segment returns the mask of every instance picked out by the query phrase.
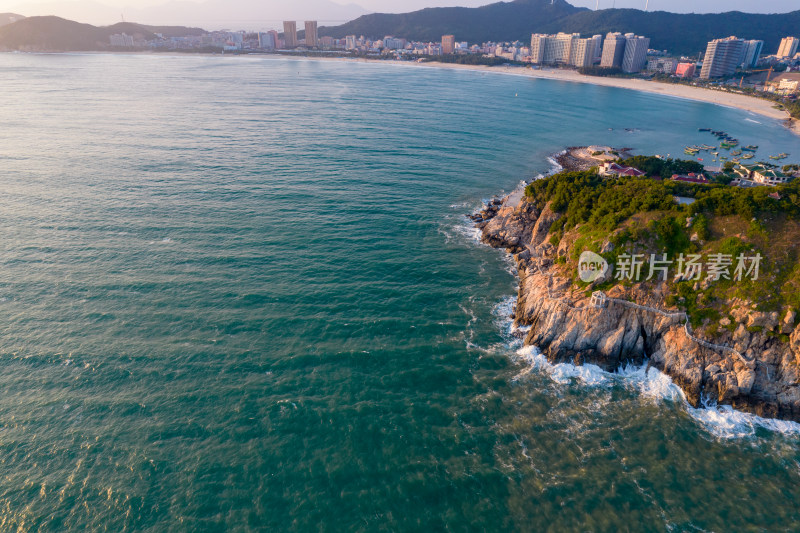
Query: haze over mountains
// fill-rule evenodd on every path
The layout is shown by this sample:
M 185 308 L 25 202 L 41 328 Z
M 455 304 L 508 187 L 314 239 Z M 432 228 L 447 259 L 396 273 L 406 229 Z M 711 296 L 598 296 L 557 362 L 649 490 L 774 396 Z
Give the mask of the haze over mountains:
M 281 27 L 281 20 L 319 20 L 321 24 L 338 24 L 351 20 L 370 11 L 353 3 L 344 5 L 328 0 L 297 0 L 266 3 L 262 0 L 204 0 L 199 2 L 187 0 L 173 0 L 153 5 L 130 5 L 126 7 L 112 6 L 93 0 L 75 0 L 35 2 L 14 4 L 20 0 L 6 0 L 0 6 L 8 6 L 8 11 L 19 13 L 29 17 L 52 15 L 94 25 L 104 25 L 113 24 L 122 20 L 139 22 L 144 24 L 200 26 L 210 30 L 229 29 L 261 30 Z M 135 0 L 126 0 L 133 4 Z
M 279 28 L 282 20 L 317 20 L 323 25 L 341 24 L 368 13 L 404 13 L 431 7 L 453 6 L 478 7 L 487 3 L 491 0 L 375 0 L 244 0 L 0 0 L 0 12 L 18 13 L 27 16 L 52 15 L 94 25 L 108 25 L 125 20 L 158 25 L 185 25 L 200 26 L 210 30 L 229 29 L 261 30 Z M 648 1 L 650 11 L 666 10 L 676 13 L 712 13 L 722 11 L 737 11 L 764 13 L 781 13 L 799 8 L 798 0 L 773 0 L 757 3 L 748 0 L 629 0 L 572 0 L 575 6 L 593 9 L 628 8 L 643 9 Z
M 2 26 L 13 23 L 26 17 L 17 14 L 11 13 L 0 13 L 0 26 Z

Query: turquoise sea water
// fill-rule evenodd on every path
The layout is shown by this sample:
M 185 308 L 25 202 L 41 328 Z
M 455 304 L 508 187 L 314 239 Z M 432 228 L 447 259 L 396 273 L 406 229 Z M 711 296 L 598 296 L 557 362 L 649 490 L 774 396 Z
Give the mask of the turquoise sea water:
M 487 198 L 551 168 L 546 156 L 567 146 L 595 143 L 634 147 L 642 153 L 681 153 L 683 145 L 711 141 L 698 127 L 721 129 L 770 153 L 800 154 L 800 142 L 774 121 L 732 109 L 608 88 L 480 73 L 386 65 L 261 58 L 1 54 L 0 59 L 0 407 L 0 531 L 224 531 L 651 530 L 655 531 L 800 529 L 800 427 L 721 411 L 692 410 L 664 377 L 630 368 L 618 375 L 545 364 L 510 335 L 508 317 L 516 283 L 501 253 L 478 244 L 464 216 Z

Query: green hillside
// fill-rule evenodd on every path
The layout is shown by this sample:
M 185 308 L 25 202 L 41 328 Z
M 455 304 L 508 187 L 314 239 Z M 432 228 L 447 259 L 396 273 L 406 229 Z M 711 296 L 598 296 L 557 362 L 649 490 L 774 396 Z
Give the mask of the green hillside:
M 749 14 L 738 12 L 715 14 L 679 14 L 664 12 L 648 12 L 632 9 L 609 9 L 594 11 L 575 7 L 562 0 L 517 0 L 512 2 L 501 2 L 477 8 L 444 8 L 428 9 L 402 14 L 370 14 L 339 26 L 320 28 L 320 34 L 339 38 L 352 34 L 376 38 L 392 35 L 421 41 L 439 40 L 443 34 L 454 34 L 457 39 L 477 43 L 488 41 L 529 41 L 531 33 L 579 32 L 585 35 L 602 34 L 612 31 L 632 32 L 651 37 L 651 48 L 666 49 L 679 54 L 694 54 L 705 49 L 708 40 L 733 35 L 749 39 L 760 39 L 765 41 L 764 53 L 774 53 L 782 36 L 800 34 L 800 11 L 783 14 Z

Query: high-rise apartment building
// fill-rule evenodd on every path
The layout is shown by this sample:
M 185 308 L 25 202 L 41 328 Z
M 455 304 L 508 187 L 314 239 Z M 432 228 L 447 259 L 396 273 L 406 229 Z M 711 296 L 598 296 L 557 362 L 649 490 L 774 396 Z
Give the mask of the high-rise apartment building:
M 319 46 L 318 34 L 317 27 L 317 21 L 305 21 L 305 43 L 307 47 L 313 47 L 315 48 Z
M 592 36 L 592 40 L 594 45 L 593 57 L 593 61 L 598 61 L 601 59 L 602 55 L 603 36 L 598 34 Z
M 576 33 L 572 34 L 560 33 L 556 35 L 533 34 L 531 40 L 530 56 L 532 63 L 541 64 L 572 64 L 581 63 L 576 66 L 584 66 L 583 54 L 580 58 L 573 59 L 573 52 L 577 52 L 576 46 L 581 46 L 581 55 L 584 51 L 583 44 L 579 45 L 577 41 L 592 41 L 589 39 L 580 39 L 580 34 Z M 591 46 L 586 45 L 589 49 L 591 53 Z
M 585 39 L 572 39 L 569 65 L 570 64 L 577 67 L 592 67 L 594 60 L 594 54 L 595 44 L 593 40 L 589 38 Z
M 297 47 L 298 43 L 296 24 L 296 21 L 283 21 L 284 32 L 284 36 L 285 46 L 288 48 L 293 48 Z
M 621 67 L 624 55 L 627 38 L 617 31 L 613 33 L 608 33 L 604 41 L 600 66 L 608 68 L 617 67 Z
M 645 66 L 647 59 L 647 51 L 649 47 L 650 39 L 632 34 L 627 34 L 623 57 L 621 66 L 624 72 L 633 73 L 641 71 Z
M 443 35 L 441 39 L 442 50 L 442 54 L 446 55 L 455 53 L 455 39 L 454 35 Z
M 763 41 L 759 40 L 749 40 L 745 42 L 745 49 L 742 64 L 742 68 L 750 68 L 755 67 L 761 54 L 763 47 Z
M 786 37 L 781 40 L 777 55 L 780 58 L 793 58 L 797 51 L 800 43 L 800 39 L 793 37 Z
M 707 79 L 716 77 L 729 76 L 735 73 L 736 69 L 742 62 L 745 52 L 745 41 L 734 36 L 722 39 L 716 39 L 708 43 L 700 75 L 700 78 Z
M 345 48 L 348 50 L 352 50 L 356 49 L 356 35 L 347 35 L 345 39 Z
M 262 33 L 260 31 L 258 34 L 259 48 L 264 49 L 272 49 L 276 48 L 276 41 L 273 36 L 273 32 Z
M 696 67 L 695 63 L 684 62 L 686 63 L 680 63 L 677 65 L 675 75 L 681 78 L 691 78 L 695 75 Z
M 275 48 L 279 48 L 280 46 L 279 36 L 278 32 L 274 30 L 271 30 L 266 33 L 272 37 L 273 47 Z

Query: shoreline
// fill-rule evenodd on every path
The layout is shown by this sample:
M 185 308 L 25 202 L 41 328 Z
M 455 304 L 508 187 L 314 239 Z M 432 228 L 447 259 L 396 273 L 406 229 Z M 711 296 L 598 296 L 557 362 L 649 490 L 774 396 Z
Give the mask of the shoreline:
M 134 52 L 108 51 L 81 51 L 79 52 L 21 52 L 37 54 L 93 54 L 170 56 L 231 57 L 287 58 L 306 61 L 371 63 L 410 67 L 471 71 L 575 83 L 581 83 L 623 89 L 700 102 L 741 110 L 779 121 L 791 133 L 800 136 L 800 120 L 792 118 L 787 111 L 776 109 L 773 102 L 748 95 L 730 93 L 680 84 L 672 84 L 642 79 L 616 78 L 583 75 L 573 70 L 554 68 L 535 69 L 514 66 L 496 67 L 480 65 L 466 65 L 429 61 L 421 63 L 416 62 L 352 57 L 314 57 L 277 54 L 253 54 L 233 55 L 213 54 L 204 52 L 188 54 L 182 53 L 139 51 Z M 1 52 L 10 54 L 15 52 Z
M 672 84 L 640 79 L 616 78 L 583 75 L 571 70 L 559 69 L 530 69 L 523 67 L 491 67 L 479 65 L 461 65 L 432 62 L 416 63 L 389 61 L 393 64 L 407 64 L 415 66 L 484 72 L 575 83 L 583 83 L 601 86 L 624 89 L 701 102 L 737 109 L 780 121 L 791 133 L 800 136 L 800 120 L 793 119 L 787 111 L 776 109 L 773 102 L 752 96 L 725 92 L 679 84 Z M 384 60 L 363 60 L 367 62 L 387 62 Z M 319 58 L 325 61 L 338 58 Z M 347 62 L 351 59 L 342 58 Z

